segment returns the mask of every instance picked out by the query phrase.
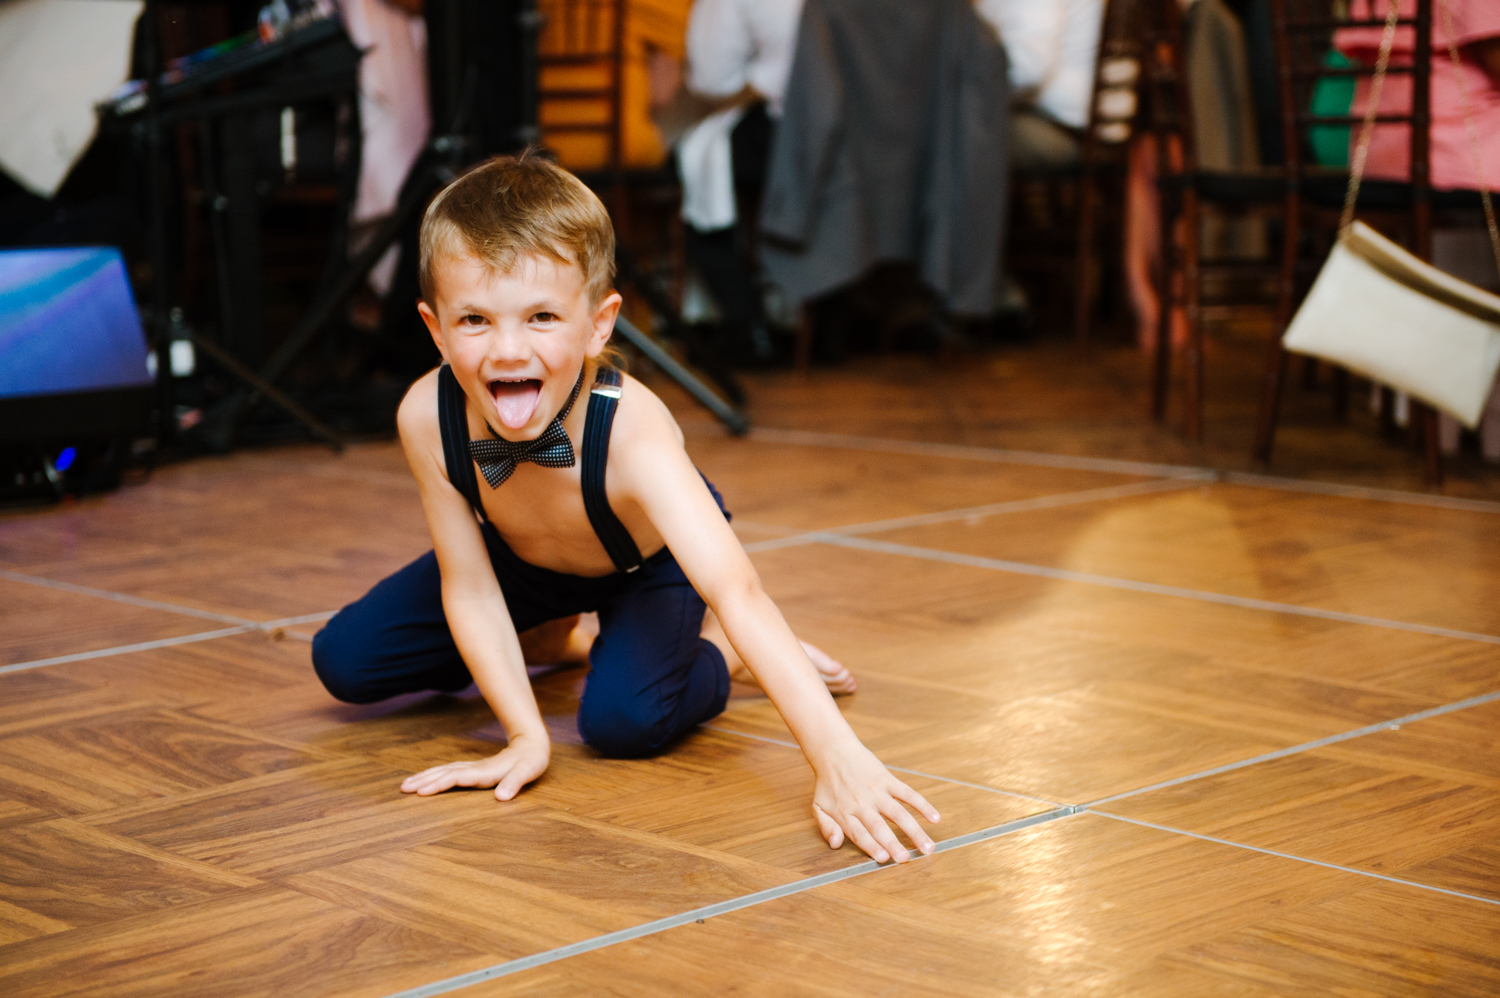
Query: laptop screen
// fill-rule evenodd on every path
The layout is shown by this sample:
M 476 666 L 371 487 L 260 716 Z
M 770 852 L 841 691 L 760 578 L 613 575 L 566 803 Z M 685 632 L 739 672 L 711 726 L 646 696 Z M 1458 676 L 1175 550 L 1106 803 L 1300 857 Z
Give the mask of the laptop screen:
M 112 247 L 75 247 L 0 251 L 0 398 L 60 394 L 144 386 L 154 383 L 147 365 L 147 344 L 119 251 Z

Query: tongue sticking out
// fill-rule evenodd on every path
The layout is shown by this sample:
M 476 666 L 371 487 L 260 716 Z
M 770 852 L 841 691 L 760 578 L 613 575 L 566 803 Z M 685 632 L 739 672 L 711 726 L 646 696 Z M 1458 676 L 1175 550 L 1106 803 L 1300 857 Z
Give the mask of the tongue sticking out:
M 529 422 L 539 403 L 541 383 L 538 379 L 521 381 L 493 381 L 489 386 L 499 418 L 504 427 L 514 430 L 523 429 Z

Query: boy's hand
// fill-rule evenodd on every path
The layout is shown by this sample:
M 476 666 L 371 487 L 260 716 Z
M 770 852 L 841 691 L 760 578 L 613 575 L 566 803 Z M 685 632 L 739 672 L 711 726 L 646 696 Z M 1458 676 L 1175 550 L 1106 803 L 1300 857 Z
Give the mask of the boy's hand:
M 399 787 L 403 792 L 429 796 L 456 787 L 495 787 L 495 797 L 502 801 L 509 801 L 527 784 L 544 773 L 550 761 L 550 743 L 520 736 L 511 739 L 507 747 L 495 756 L 475 761 L 461 761 L 433 767 L 407 778 Z
M 909 806 L 928 821 L 937 824 L 941 815 L 922 796 L 892 775 L 868 749 L 856 744 L 850 751 L 843 753 L 829 765 L 818 767 L 813 809 L 821 831 L 831 848 L 838 849 L 846 837 L 877 862 L 907 862 L 911 857 L 886 822 L 894 822 L 923 855 L 930 855 L 935 847 L 933 841 L 921 828 L 905 807 Z

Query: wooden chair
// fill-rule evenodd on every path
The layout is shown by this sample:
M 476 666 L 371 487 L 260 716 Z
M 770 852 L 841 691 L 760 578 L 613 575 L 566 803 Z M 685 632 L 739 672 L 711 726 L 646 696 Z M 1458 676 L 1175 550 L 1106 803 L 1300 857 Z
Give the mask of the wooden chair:
M 1101 198 L 1100 188 L 1107 178 L 1114 180 L 1123 177 L 1126 143 L 1150 119 L 1142 99 L 1143 71 L 1148 43 L 1138 25 L 1143 0 L 1106 0 L 1091 95 L 1089 117 L 1081 147 L 1077 210 L 1077 229 L 1074 280 L 1074 340 L 1080 351 L 1087 352 L 1090 346 L 1108 250 L 1101 251 L 1100 236 L 1108 221 L 1103 215 L 1111 204 L 1119 204 L 1124 198 Z
M 1200 167 L 1187 62 L 1187 35 L 1179 4 L 1173 0 L 1137 0 L 1140 5 L 1134 21 L 1147 62 L 1142 94 L 1142 129 L 1157 138 L 1159 163 L 1161 258 L 1156 277 L 1156 296 L 1159 303 L 1150 410 L 1158 423 L 1165 419 L 1171 384 L 1173 313 L 1180 307 L 1186 318 L 1187 340 L 1184 346 L 1184 433 L 1194 443 L 1202 438 L 1204 395 L 1204 301 L 1206 278 L 1217 278 L 1219 284 L 1274 277 L 1278 271 L 1274 261 L 1233 258 L 1203 258 L 1201 237 L 1204 209 L 1211 206 L 1228 216 L 1273 212 L 1282 203 L 1285 188 L 1284 173 L 1257 167 L 1228 172 Z M 1213 303 L 1219 311 L 1229 313 L 1247 302 L 1230 299 Z
M 538 43 L 540 126 L 544 142 L 557 150 L 564 164 L 576 169 L 591 167 L 617 175 L 623 169 L 623 95 L 626 13 L 624 0 L 541 0 L 537 11 L 546 19 Z
M 1205 197 L 1226 204 L 1263 200 L 1264 177 L 1256 176 L 1248 187 L 1222 175 L 1205 175 L 1198 169 L 1186 59 L 1186 39 L 1180 6 L 1176 0 L 1110 0 L 1095 75 L 1090 124 L 1085 139 L 1080 197 L 1075 341 L 1082 350 L 1088 348 L 1100 265 L 1095 260 L 1099 173 L 1106 158 L 1122 159 L 1115 151 L 1137 136 L 1151 136 L 1159 150 L 1161 196 L 1158 223 L 1163 253 L 1155 277 L 1159 311 L 1150 408 L 1157 422 L 1165 418 L 1171 372 L 1171 321 L 1174 310 L 1180 306 L 1188 317 L 1189 337 L 1184 358 L 1186 381 L 1186 434 L 1192 440 L 1200 439 L 1202 426 L 1203 360 L 1200 308 L 1201 279 L 1205 269 L 1222 266 L 1213 261 L 1206 267 L 1199 254 L 1200 202 Z M 1181 228 L 1181 242 L 1173 236 Z
M 1371 76 L 1374 66 L 1332 67 L 1323 64 L 1335 30 L 1353 27 L 1383 28 L 1385 18 L 1350 20 L 1344 0 L 1271 0 L 1278 66 L 1286 180 L 1285 225 L 1275 336 L 1270 346 L 1254 450 L 1255 457 L 1266 464 L 1270 462 L 1287 366 L 1281 337 L 1333 240 L 1348 178 L 1347 170 L 1315 167 L 1310 146 L 1313 126 L 1344 125 L 1357 130 L 1363 118 L 1349 115 L 1321 115 L 1310 112 L 1312 91 L 1320 80 Z M 1405 229 L 1407 247 L 1419 257 L 1430 260 L 1433 198 L 1429 175 L 1432 0 L 1417 0 L 1415 17 L 1398 19 L 1398 28 L 1415 32 L 1415 49 L 1411 65 L 1391 65 L 1387 73 L 1411 75 L 1413 98 L 1407 113 L 1377 116 L 1377 123 L 1404 123 L 1410 127 L 1411 181 L 1404 183 L 1365 181 L 1357 205 L 1361 218 Z M 1437 413 L 1429 407 L 1413 401 L 1412 424 L 1424 451 L 1426 480 L 1432 485 L 1441 482 L 1442 472 Z M 1322 252 L 1305 264 L 1299 253 L 1306 241 Z M 1346 372 L 1336 371 L 1336 395 L 1345 396 Z M 1388 423 L 1392 396 L 1387 388 L 1384 393 L 1383 416 Z M 1380 0 L 1372 0 L 1372 13 L 1382 16 L 1388 8 Z

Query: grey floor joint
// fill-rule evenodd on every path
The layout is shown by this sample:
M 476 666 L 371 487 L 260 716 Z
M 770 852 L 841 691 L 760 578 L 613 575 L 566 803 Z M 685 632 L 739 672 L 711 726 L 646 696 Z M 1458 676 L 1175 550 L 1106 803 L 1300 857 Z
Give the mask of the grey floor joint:
M 963 566 L 1164 596 L 1188 599 L 1239 608 L 1349 623 L 1455 639 L 1500 645 L 1500 636 L 1252 598 L 1005 560 L 824 532 L 807 535 L 806 543 L 815 543 L 947 563 Z
M 1357 875 L 1377 880 L 1479 902 L 1494 906 L 1500 906 L 1500 899 L 1486 897 L 1414 881 L 1318 860 L 1307 857 L 1220 838 L 1169 826 L 1144 821 L 1090 808 L 1082 808 L 1077 813 L 1090 814 L 1116 821 L 1293 861 Z
M 477 984 L 643 937 L 826 886 L 893 866 L 868 860 L 849 867 L 811 877 L 578 942 L 396 993 L 386 998 L 431 998 Z M 1070 816 L 1076 809 L 1058 808 L 936 843 L 935 854 L 979 843 Z M 925 857 L 918 857 L 912 862 L 922 862 Z
M 830 433 L 757 427 L 748 434 L 748 439 L 759 442 L 925 456 L 1117 474 L 1174 477 L 1201 477 L 1241 486 L 1488 514 L 1500 514 L 1500 502 L 1417 492 L 1350 485 L 1205 467 L 1141 462 L 968 445 L 958 445 Z M 725 436 L 722 426 L 699 421 L 683 421 L 683 429 L 700 436 Z
M 81 652 L 0 666 L 0 675 L 48 666 L 108 657 L 218 639 L 241 634 L 258 632 L 270 634 L 282 630 L 282 636 L 311 643 L 312 637 L 282 628 L 330 619 L 337 611 L 328 611 L 262 622 L 249 623 L 227 628 Z

